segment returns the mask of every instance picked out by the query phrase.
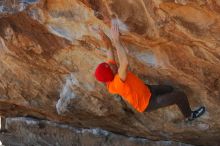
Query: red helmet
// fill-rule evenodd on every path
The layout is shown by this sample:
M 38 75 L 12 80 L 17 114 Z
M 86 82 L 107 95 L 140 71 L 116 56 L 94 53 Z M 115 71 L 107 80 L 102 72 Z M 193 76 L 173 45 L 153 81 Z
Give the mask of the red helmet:
M 97 68 L 96 67 L 95 75 L 96 79 L 101 82 L 108 82 L 113 80 L 114 79 L 114 75 L 111 69 L 109 64 L 104 62 L 100 64 L 99 64 Z

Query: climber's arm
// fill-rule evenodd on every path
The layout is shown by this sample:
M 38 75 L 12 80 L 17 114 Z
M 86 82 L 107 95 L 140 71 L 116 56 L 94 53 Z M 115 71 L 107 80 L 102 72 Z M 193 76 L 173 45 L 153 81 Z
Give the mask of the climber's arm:
M 113 21 L 112 24 L 111 31 L 112 35 L 113 43 L 116 48 L 119 61 L 119 65 L 118 72 L 119 76 L 122 81 L 125 81 L 127 76 L 128 60 L 127 55 L 125 49 L 122 45 L 119 39 L 119 30 L 118 25 L 116 21 Z
M 104 44 L 107 49 L 107 61 L 112 60 L 110 61 L 115 61 L 115 55 L 114 57 L 113 47 L 111 41 L 107 35 L 103 32 L 104 31 L 99 28 L 98 32 L 101 37 L 103 42 L 104 42 Z
M 108 60 L 115 61 L 115 55 L 114 57 L 113 47 L 110 40 L 106 35 L 107 34 L 103 34 L 106 36 L 102 39 L 107 41 L 104 41 L 105 46 L 107 49 L 107 60 L 110 61 Z

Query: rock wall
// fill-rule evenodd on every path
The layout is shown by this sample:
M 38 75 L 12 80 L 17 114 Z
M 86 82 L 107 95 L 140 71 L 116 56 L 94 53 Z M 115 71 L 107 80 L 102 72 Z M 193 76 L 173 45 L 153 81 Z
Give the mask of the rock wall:
M 125 135 L 143 137 L 154 140 L 164 140 L 179 141 L 199 145 L 219 145 L 220 127 L 219 107 L 220 101 L 220 18 L 220 0 L 210 0 L 193 1 L 185 0 L 142 0 L 138 1 L 130 0 L 68 0 L 64 1 L 58 0 L 1 0 L 0 5 L 0 114 L 5 117 L 22 116 L 29 116 L 63 123 L 78 127 L 89 128 L 97 127 Z M 119 97 L 108 94 L 104 86 L 95 81 L 93 74 L 96 65 L 105 59 L 105 49 L 103 43 L 91 27 L 101 26 L 109 37 L 109 27 L 106 22 L 112 13 L 116 15 L 120 25 L 121 39 L 128 50 L 130 70 L 134 72 L 148 84 L 169 84 L 187 93 L 190 103 L 193 108 L 200 105 L 206 106 L 207 111 L 203 117 L 191 123 L 184 122 L 181 114 L 175 105 L 149 113 L 137 113 Z
M 10 132 L 5 132 L 0 135 L 1 140 L 4 146 L 27 146 L 31 145 L 36 146 L 99 146 L 97 145 L 104 146 L 120 146 L 124 145 L 129 146 L 192 146 L 192 145 L 169 141 L 153 141 L 141 138 L 134 138 L 123 136 L 124 135 L 115 134 L 97 128 L 95 129 L 85 129 L 75 128 L 70 126 L 52 122 L 50 121 L 40 120 L 28 118 L 8 118 L 5 125 Z

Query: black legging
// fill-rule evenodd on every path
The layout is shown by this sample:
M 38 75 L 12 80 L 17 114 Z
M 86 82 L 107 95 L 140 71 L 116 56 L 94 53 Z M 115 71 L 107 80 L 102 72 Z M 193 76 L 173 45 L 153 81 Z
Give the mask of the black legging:
M 184 117 L 188 117 L 190 116 L 192 111 L 189 104 L 188 99 L 184 92 L 178 91 L 174 91 L 173 87 L 166 85 L 146 85 L 148 86 L 150 90 L 152 95 L 151 96 L 148 107 L 147 108 L 145 111 L 149 112 L 153 110 L 155 110 L 162 107 L 166 107 L 167 106 L 176 104 L 184 116 Z

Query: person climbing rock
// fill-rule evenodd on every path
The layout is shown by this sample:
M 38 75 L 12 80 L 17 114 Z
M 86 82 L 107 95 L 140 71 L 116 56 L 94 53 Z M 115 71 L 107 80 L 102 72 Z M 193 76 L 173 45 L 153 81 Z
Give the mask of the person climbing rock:
M 95 71 L 95 76 L 98 81 L 105 83 L 108 90 L 111 94 L 117 94 L 121 96 L 126 101 L 135 109 L 139 112 L 148 112 L 164 107 L 176 104 L 185 118 L 190 121 L 191 121 L 201 116 L 205 111 L 205 107 L 203 106 L 199 107 L 197 110 L 193 111 L 191 110 L 188 99 L 185 93 L 181 91 L 177 91 L 173 89 L 173 87 L 166 85 L 147 85 L 139 78 L 135 74 L 128 70 L 129 61 L 127 55 L 125 46 L 121 42 L 119 38 L 119 29 L 118 24 L 116 20 L 112 20 L 111 29 L 112 42 L 106 34 L 100 29 L 97 30 L 103 41 L 107 50 L 107 56 L 108 60 L 98 65 Z M 116 50 L 119 62 L 119 68 L 115 61 L 115 57 L 113 52 L 113 48 L 117 49 Z

